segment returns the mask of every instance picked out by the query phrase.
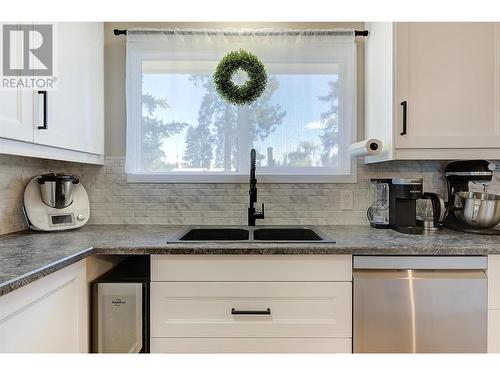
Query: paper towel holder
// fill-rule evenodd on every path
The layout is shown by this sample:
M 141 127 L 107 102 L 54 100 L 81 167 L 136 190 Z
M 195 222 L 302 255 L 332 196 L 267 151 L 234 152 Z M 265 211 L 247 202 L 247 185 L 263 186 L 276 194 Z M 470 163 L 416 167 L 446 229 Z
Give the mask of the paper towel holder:
M 348 148 L 349 153 L 353 157 L 360 157 L 371 156 L 380 154 L 382 148 L 382 144 L 381 140 L 374 138 L 370 138 L 351 144 Z

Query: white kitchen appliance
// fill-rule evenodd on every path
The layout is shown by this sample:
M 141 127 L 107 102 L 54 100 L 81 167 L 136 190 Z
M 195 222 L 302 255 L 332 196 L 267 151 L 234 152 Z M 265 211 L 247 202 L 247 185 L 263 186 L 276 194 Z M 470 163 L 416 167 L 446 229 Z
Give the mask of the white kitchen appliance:
M 87 223 L 90 215 L 90 206 L 87 193 L 77 177 L 71 175 L 57 174 L 47 174 L 33 177 L 27 185 L 24 192 L 24 202 L 23 209 L 25 217 L 30 228 L 39 231 L 57 231 L 77 228 L 82 226 Z

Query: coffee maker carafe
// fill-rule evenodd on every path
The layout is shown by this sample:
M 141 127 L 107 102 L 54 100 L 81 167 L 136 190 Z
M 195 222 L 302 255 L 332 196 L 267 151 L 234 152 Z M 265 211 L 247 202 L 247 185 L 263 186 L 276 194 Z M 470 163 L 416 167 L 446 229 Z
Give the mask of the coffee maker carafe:
M 371 227 L 382 229 L 389 228 L 389 187 L 390 179 L 381 179 L 377 178 L 375 179 L 371 179 L 371 183 L 373 196 L 374 201 L 367 211 L 367 217 L 370 223 Z
M 424 228 L 424 230 L 431 231 L 436 230 L 441 228 L 444 220 L 446 216 L 446 206 L 444 200 L 442 196 L 436 193 L 430 192 L 425 192 L 422 194 L 422 198 L 417 201 L 417 225 Z
M 423 228 L 418 226 L 416 222 L 416 201 L 422 197 L 423 187 L 423 179 L 421 178 L 410 179 L 400 178 L 394 178 L 390 180 L 389 187 L 389 227 L 399 232 L 409 234 L 419 234 L 423 233 Z

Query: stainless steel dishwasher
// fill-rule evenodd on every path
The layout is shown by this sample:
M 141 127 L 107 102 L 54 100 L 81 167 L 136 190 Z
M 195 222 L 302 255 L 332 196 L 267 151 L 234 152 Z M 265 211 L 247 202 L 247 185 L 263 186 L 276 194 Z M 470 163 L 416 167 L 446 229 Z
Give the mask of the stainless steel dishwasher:
M 358 353 L 485 353 L 487 345 L 487 281 L 486 276 L 487 258 L 483 256 L 355 256 L 353 278 L 353 352 Z

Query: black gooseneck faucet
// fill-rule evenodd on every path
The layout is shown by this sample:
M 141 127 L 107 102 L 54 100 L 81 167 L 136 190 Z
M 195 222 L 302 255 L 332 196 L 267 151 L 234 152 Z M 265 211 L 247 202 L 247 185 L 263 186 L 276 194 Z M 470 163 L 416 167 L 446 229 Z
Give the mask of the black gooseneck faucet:
M 256 219 L 264 219 L 264 204 L 262 204 L 262 209 L 259 213 L 255 207 L 257 200 L 257 180 L 255 176 L 256 164 L 256 153 L 255 149 L 251 149 L 250 156 L 250 181 L 249 196 L 248 219 L 248 226 L 255 226 Z

